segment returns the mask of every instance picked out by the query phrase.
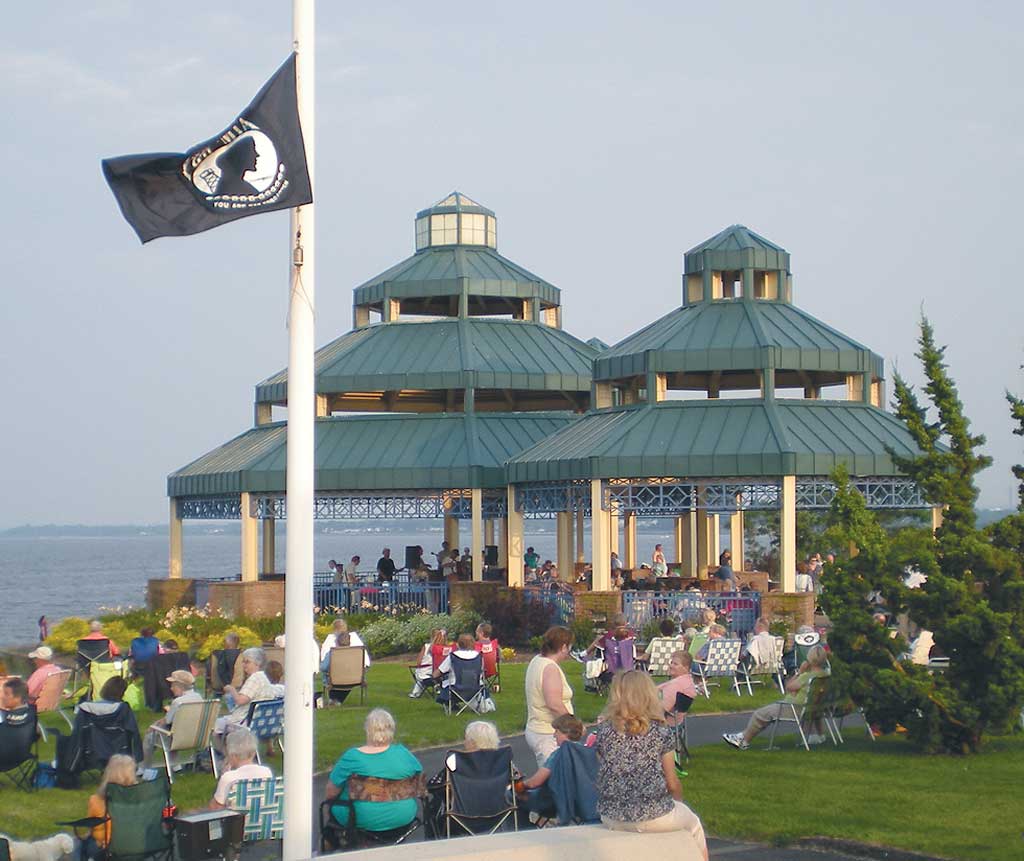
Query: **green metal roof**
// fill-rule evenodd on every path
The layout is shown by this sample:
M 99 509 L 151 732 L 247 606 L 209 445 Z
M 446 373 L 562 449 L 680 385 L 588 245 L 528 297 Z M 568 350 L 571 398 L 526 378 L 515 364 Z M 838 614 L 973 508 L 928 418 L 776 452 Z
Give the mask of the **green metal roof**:
M 457 296 L 462 293 L 464 284 L 469 295 L 517 298 L 538 298 L 546 305 L 560 305 L 559 289 L 487 247 L 469 246 L 442 246 L 425 248 L 356 288 L 354 292 L 354 304 L 363 305 L 381 301 L 387 296 L 395 299 L 429 296 Z
M 341 416 L 316 420 L 315 483 L 316 491 L 355 490 L 434 490 L 452 488 L 500 488 L 505 486 L 504 461 L 578 419 L 570 413 L 491 413 L 478 415 L 469 414 Z M 286 488 L 286 423 L 255 427 L 171 474 L 167 485 L 170 497 L 231 494 L 240 492 L 283 493 Z
M 474 388 L 590 392 L 592 362 L 598 350 L 562 330 L 530 321 L 476 318 L 451 318 L 374 324 L 349 332 L 318 350 L 315 358 L 316 392 L 322 394 L 352 391 L 374 391 L 418 389 Z M 284 403 L 287 397 L 287 370 L 283 370 L 256 386 L 256 402 Z
M 689 477 L 753 477 L 790 475 L 827 476 L 837 464 L 844 463 L 853 475 L 900 475 L 886 449 L 908 456 L 918 452 L 901 420 L 871 405 L 853 402 L 821 401 L 700 400 L 667 402 L 594 412 L 511 459 L 507 466 L 509 483 L 594 478 L 670 476 Z
M 789 270 L 790 256 L 786 250 L 742 225 L 732 225 L 686 252 L 683 260 L 686 274 L 708 270 L 734 270 L 746 268 L 755 268 L 769 270 Z
M 594 379 L 599 380 L 618 379 L 651 371 L 664 372 L 777 368 L 804 371 L 871 372 L 880 379 L 884 370 L 884 361 L 864 346 L 792 305 L 762 300 L 726 300 L 698 303 L 676 309 L 600 354 L 594 364 Z

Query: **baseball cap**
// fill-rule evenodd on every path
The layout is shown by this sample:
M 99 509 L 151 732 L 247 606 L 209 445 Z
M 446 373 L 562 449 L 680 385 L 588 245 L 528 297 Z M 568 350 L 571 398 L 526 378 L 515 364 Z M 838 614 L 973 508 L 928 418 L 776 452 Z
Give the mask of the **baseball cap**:
M 37 648 L 28 654 L 28 658 L 37 658 L 45 660 L 51 660 L 53 656 L 53 651 L 49 646 L 41 645 Z
M 195 684 L 195 678 L 192 673 L 184 670 L 176 670 L 165 680 L 170 683 L 178 683 L 190 687 Z

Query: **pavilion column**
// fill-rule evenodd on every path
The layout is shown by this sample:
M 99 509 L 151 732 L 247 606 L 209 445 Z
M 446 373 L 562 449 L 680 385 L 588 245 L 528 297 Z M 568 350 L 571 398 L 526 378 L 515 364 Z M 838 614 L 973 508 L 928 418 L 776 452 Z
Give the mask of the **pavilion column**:
M 931 527 L 933 534 L 943 525 L 944 513 L 944 506 L 939 505 L 937 506 L 933 506 L 930 511 L 931 517 Z
M 611 578 L 608 524 L 602 504 L 603 498 L 603 485 L 601 479 L 591 479 L 591 560 L 593 575 L 593 591 L 607 591 L 611 589 Z
M 574 514 L 570 511 L 556 513 L 556 561 L 560 579 L 569 581 L 573 580 L 574 561 L 573 524 Z
M 780 542 L 779 563 L 781 586 L 783 592 L 796 592 L 796 477 L 792 475 L 782 477 L 780 505 Z
M 585 561 L 584 534 L 584 511 L 582 505 L 576 513 L 575 533 L 576 553 L 576 562 L 581 563 Z
M 732 557 L 732 566 L 735 571 L 744 571 L 744 513 L 740 508 L 730 515 L 730 550 Z
M 484 521 L 484 544 L 493 546 L 495 543 L 495 522 L 493 518 L 489 518 Z
M 450 549 L 460 549 L 459 521 L 456 517 L 446 514 L 444 517 L 444 540 L 448 542 Z
M 275 556 L 276 522 L 274 518 L 267 518 L 262 520 L 262 561 L 261 572 L 264 574 L 275 574 Z
M 508 486 L 508 493 L 506 522 L 507 526 L 507 540 L 506 544 L 508 580 L 508 585 L 522 587 L 524 580 L 524 567 L 523 557 L 524 553 L 523 538 L 523 514 L 515 509 L 515 490 L 513 486 Z
M 684 555 L 684 546 L 685 532 L 684 519 L 686 519 L 686 515 L 674 517 L 674 561 L 682 565 L 686 557 Z
M 623 518 L 624 526 L 623 541 L 624 549 L 623 568 L 634 571 L 637 567 L 637 519 L 635 513 L 627 512 Z
M 241 534 L 241 578 L 243 582 L 253 582 L 258 580 L 258 540 L 257 519 L 251 514 L 251 494 L 247 492 L 242 492 L 240 502 Z
M 612 552 L 619 553 L 619 514 L 616 512 L 609 512 L 609 556 Z
M 482 542 L 483 530 L 483 518 L 482 489 L 474 487 L 471 491 L 471 540 L 470 544 L 472 560 L 472 579 L 479 582 L 483 580 L 483 546 Z
M 712 563 L 715 553 L 713 547 L 712 531 L 715 524 L 714 516 L 709 514 L 703 509 L 697 509 L 696 514 L 696 558 L 697 576 L 701 578 L 706 577 L 707 569 Z
M 709 526 L 709 556 L 711 565 L 717 565 L 721 551 L 720 542 L 720 516 L 717 514 L 708 514 Z
M 498 567 L 508 570 L 508 522 L 507 518 L 498 518 Z
M 183 523 L 179 510 L 178 498 L 171 497 L 169 501 L 169 557 L 168 578 L 173 579 L 179 579 L 182 575 L 183 545 Z
M 685 576 L 694 579 L 698 577 L 697 542 L 697 510 L 691 510 L 679 518 L 679 522 L 682 528 L 683 538 L 684 566 L 683 570 Z

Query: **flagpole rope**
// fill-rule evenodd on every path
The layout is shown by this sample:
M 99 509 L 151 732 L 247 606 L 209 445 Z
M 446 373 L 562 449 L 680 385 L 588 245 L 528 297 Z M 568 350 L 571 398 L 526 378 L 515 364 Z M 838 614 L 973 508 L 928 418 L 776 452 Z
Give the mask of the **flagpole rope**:
M 299 296 L 304 303 L 310 309 L 315 321 L 316 313 L 310 300 L 302 279 L 302 269 L 304 258 L 304 251 L 301 241 L 301 227 L 296 233 L 292 262 L 292 275 L 291 293 Z M 286 320 L 286 329 L 290 324 L 291 308 L 289 303 L 289 310 Z

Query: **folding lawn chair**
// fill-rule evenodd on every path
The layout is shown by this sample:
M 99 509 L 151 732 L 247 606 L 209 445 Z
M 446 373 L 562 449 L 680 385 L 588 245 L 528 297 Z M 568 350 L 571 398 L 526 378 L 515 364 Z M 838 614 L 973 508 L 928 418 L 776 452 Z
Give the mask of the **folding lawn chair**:
M 67 723 L 70 730 L 73 725 L 72 717 L 62 707 L 69 694 L 65 692 L 67 685 L 72 676 L 72 670 L 68 669 L 52 673 L 45 679 L 36 699 L 35 706 L 38 714 L 53 712 L 59 714 Z M 40 722 L 39 727 L 44 743 L 47 739 L 45 727 Z
M 740 694 L 737 670 L 742 643 L 739 639 L 717 639 L 708 641 L 708 650 L 706 658 L 702 661 L 694 660 L 692 664 L 692 669 L 697 690 L 704 693 L 706 698 L 710 699 L 709 684 L 709 679 L 716 678 L 731 678 L 732 686 L 738 697 Z
M 283 833 L 283 811 L 284 779 L 272 778 L 253 778 L 235 781 L 229 788 L 227 804 L 228 808 L 245 814 L 243 841 L 254 841 L 280 838 Z
M 123 702 L 113 703 L 88 701 L 78 705 L 71 734 L 57 739 L 57 751 L 58 771 L 72 775 L 78 775 L 85 771 L 102 771 L 113 754 L 130 754 L 137 762 L 143 759 L 141 739 L 134 714 L 128 704 Z
M 251 702 L 246 716 L 241 725 L 248 727 L 257 741 L 256 759 L 258 763 L 262 764 L 260 753 L 261 743 L 265 743 L 270 752 L 275 741 L 284 753 L 283 739 L 285 706 L 283 697 L 267 700 L 258 700 Z
M 495 639 L 485 643 L 478 644 L 478 648 L 483 660 L 484 680 L 490 693 L 500 693 L 500 645 Z
M 741 661 L 738 666 L 738 671 L 742 682 L 746 685 L 749 694 L 753 696 L 752 685 L 765 683 L 762 678 L 753 678 L 757 676 L 771 676 L 779 686 L 781 694 L 785 692 L 782 679 L 784 671 L 782 665 L 784 642 L 783 637 L 772 637 L 773 651 L 771 656 L 767 661 L 760 663 L 748 663 Z
M 29 791 L 34 789 L 33 783 L 37 762 L 37 756 L 34 749 L 37 741 L 37 716 L 35 706 L 25 705 L 15 709 L 0 711 L 0 777 L 6 778 L 14 787 Z
M 11 861 L 10 846 L 8 839 L 0 836 L 0 861 Z
M 170 802 L 169 783 L 162 774 L 155 779 L 130 786 L 108 784 L 106 792 L 107 815 L 103 817 L 92 817 L 56 824 L 72 826 L 75 830 L 91 828 L 110 822 L 110 841 L 100 857 L 110 860 L 143 861 L 150 859 L 173 861 L 174 853 L 173 835 L 164 820 L 164 811 Z
M 656 637 L 651 640 L 648 646 L 647 651 L 649 658 L 648 672 L 653 676 L 666 676 L 670 674 L 668 666 L 673 653 L 683 649 L 683 637 Z
M 673 716 L 677 718 L 682 715 L 683 720 L 677 720 L 672 727 L 675 747 L 675 766 L 678 771 L 682 771 L 690 757 L 687 744 L 687 726 L 685 717 L 694 702 L 693 698 L 678 691 L 671 709 L 666 710 L 666 717 Z
M 220 694 L 225 686 L 232 683 L 235 673 L 235 666 L 241 653 L 240 649 L 222 649 L 213 651 L 208 660 L 208 677 L 209 691 Z
M 446 836 L 465 834 L 492 834 L 502 830 L 518 830 L 518 809 L 515 795 L 511 788 L 514 781 L 512 750 L 507 746 L 492 750 L 450 751 L 445 759 L 445 806 L 443 814 Z
M 143 674 L 146 707 L 160 713 L 164 703 L 174 698 L 167 679 L 176 669 L 191 672 L 191 664 L 188 654 L 181 652 L 172 652 L 157 655 L 146 663 Z
M 366 680 L 365 654 L 366 649 L 362 646 L 345 646 L 331 648 L 324 695 L 326 701 L 330 694 L 343 692 L 347 695 L 351 691 L 358 688 L 360 692 L 360 705 L 364 702 L 367 685 Z
M 826 676 L 812 679 L 808 682 L 805 701 L 801 704 L 781 701 L 775 704 L 778 708 L 776 716 L 772 724 L 772 730 L 768 747 L 769 750 L 774 748 L 774 742 L 778 726 L 782 722 L 795 722 L 802 746 L 809 751 L 810 747 L 804 727 L 813 725 L 816 721 L 822 721 L 829 732 L 835 745 L 837 743 L 831 726 L 826 717 L 826 711 L 824 704 L 827 694 L 829 680 Z
M 218 699 L 209 701 L 189 702 L 179 705 L 174 713 L 171 728 L 164 728 L 155 724 L 150 727 L 156 732 L 163 754 L 169 780 L 173 785 L 174 765 L 194 764 L 200 751 L 208 750 L 212 761 L 215 777 L 218 776 L 217 762 L 212 744 L 212 737 L 220 705 Z M 191 751 L 192 755 L 187 763 L 175 762 L 177 753 Z
M 635 638 L 629 636 L 621 641 L 611 637 L 605 641 L 604 657 L 606 666 L 606 672 L 612 675 L 620 671 L 628 671 L 633 669 L 635 665 Z
M 419 813 L 408 823 L 397 828 L 381 831 L 372 831 L 359 826 L 359 811 L 361 806 L 381 802 L 391 802 L 412 799 L 419 800 L 426 794 L 425 781 L 422 772 L 406 778 L 393 780 L 352 774 L 345 781 L 345 799 L 340 797 L 322 802 L 320 809 L 320 843 L 321 853 L 344 846 L 347 850 L 364 844 L 383 845 L 397 845 L 402 843 L 418 829 L 422 823 Z M 333 815 L 333 807 L 347 807 L 346 824 L 342 825 Z
M 453 653 L 447 657 L 451 664 L 451 683 L 443 687 L 440 697 L 447 715 L 451 716 L 454 710 L 456 715 L 461 715 L 467 708 L 479 714 L 484 712 L 484 701 L 487 697 L 487 688 L 483 678 L 483 665 L 482 656 L 478 653 L 472 658 L 462 658 Z

